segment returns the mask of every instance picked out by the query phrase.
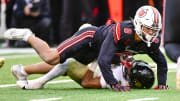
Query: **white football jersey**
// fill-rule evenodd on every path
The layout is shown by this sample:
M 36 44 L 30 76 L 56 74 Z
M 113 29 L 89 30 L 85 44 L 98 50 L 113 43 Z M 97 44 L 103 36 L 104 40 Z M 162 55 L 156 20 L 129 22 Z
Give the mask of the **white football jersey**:
M 129 84 L 127 80 L 125 80 L 125 78 L 123 76 L 124 68 L 126 67 L 119 65 L 115 65 L 115 66 L 111 68 L 113 69 L 111 69 L 115 78 L 118 82 L 121 82 L 121 85 L 124 86 L 129 86 Z M 107 82 L 105 81 L 103 76 L 99 68 L 97 71 L 97 73 L 96 77 L 97 77 L 101 76 L 100 81 L 101 87 L 104 88 L 111 88 L 109 84 L 105 83 Z

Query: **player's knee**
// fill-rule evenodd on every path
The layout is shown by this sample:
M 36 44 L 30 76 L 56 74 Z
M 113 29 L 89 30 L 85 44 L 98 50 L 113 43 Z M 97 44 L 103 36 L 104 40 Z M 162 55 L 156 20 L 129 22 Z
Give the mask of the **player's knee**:
M 50 54 L 44 58 L 44 61 L 49 64 L 54 65 L 58 64 L 60 61 L 60 56 L 57 54 Z

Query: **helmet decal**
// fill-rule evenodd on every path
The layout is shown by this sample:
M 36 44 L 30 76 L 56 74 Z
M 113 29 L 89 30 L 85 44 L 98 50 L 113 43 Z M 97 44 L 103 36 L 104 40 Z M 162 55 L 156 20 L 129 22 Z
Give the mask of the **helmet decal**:
M 138 16 L 139 14 L 139 17 L 144 17 L 146 15 L 147 11 L 148 10 L 143 9 L 139 12 Z

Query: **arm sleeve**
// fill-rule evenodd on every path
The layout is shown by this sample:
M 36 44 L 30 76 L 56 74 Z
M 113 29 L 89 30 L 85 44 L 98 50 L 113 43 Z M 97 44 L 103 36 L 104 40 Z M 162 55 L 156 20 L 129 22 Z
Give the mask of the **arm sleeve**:
M 100 67 L 100 69 L 105 80 L 108 84 L 113 85 L 118 83 L 114 76 L 113 75 L 111 68 L 111 62 L 114 55 L 117 49 L 114 42 L 113 37 L 110 33 L 106 38 L 102 44 L 100 52 L 98 58 L 98 63 Z
M 164 56 L 160 50 L 159 49 L 153 52 L 150 52 L 148 55 L 156 62 L 157 66 L 157 71 L 158 85 L 166 85 L 167 75 L 168 68 L 167 67 L 167 62 Z

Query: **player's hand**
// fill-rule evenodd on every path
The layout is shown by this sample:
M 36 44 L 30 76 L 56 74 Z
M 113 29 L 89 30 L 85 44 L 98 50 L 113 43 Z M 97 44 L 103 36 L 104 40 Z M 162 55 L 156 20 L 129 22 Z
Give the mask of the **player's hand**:
M 159 85 L 155 87 L 154 86 L 154 90 L 169 90 L 169 89 L 168 85 Z
M 125 92 L 126 92 L 130 91 L 130 87 L 122 86 L 119 84 L 114 84 L 116 85 L 112 85 L 111 88 L 116 91 Z

